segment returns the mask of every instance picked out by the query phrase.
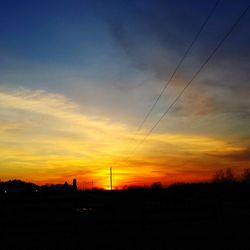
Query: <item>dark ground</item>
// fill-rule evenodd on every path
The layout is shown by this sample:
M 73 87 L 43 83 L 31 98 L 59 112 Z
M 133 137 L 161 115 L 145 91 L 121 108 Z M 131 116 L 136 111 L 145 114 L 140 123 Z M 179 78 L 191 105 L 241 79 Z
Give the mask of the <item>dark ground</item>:
M 233 249 L 237 250 L 244 249 L 250 249 L 250 185 L 240 183 L 232 183 L 228 184 L 194 184 L 173 186 L 167 189 L 143 189 L 107 192 L 103 191 L 53 192 L 42 192 L 22 194 L 18 193 L 0 194 L 0 249 L 112 249 L 152 249 L 156 250 L 161 249 Z

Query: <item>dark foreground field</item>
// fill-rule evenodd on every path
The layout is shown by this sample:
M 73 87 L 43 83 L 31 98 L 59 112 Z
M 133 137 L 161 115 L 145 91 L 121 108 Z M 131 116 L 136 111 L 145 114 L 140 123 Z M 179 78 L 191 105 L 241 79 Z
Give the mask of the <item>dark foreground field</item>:
M 209 184 L 181 185 L 162 190 L 153 189 L 147 190 L 143 189 L 107 192 L 102 191 L 68 192 L 64 193 L 41 192 L 26 194 L 0 194 L 0 233 L 1 237 L 0 248 L 5 249 L 124 249 L 177 249 L 250 249 L 250 186 L 244 184 Z

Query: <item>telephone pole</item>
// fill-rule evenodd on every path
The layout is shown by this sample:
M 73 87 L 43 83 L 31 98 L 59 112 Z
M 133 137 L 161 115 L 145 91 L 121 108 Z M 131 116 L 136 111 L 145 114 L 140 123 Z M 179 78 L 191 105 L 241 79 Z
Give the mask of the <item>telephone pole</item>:
M 112 167 L 110 167 L 110 189 L 112 192 Z

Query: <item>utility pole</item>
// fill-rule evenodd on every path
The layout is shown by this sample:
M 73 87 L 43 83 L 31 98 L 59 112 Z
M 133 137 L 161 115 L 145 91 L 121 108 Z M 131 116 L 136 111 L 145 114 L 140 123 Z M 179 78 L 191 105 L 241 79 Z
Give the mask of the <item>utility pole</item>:
M 110 189 L 112 192 L 112 167 L 110 167 Z

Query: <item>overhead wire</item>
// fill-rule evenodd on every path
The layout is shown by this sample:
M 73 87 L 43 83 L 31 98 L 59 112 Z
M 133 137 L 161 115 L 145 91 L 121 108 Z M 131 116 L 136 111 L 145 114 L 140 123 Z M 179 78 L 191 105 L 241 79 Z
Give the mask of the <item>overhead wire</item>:
M 137 135 L 140 131 L 147 120 L 153 111 L 155 107 L 166 90 L 170 84 L 172 80 L 181 66 L 183 62 L 192 49 L 194 45 L 197 41 L 199 37 L 204 29 L 208 22 L 211 18 L 216 9 L 219 4 L 220 0 L 217 0 L 212 7 L 205 19 L 201 25 L 199 29 L 192 40 L 189 44 L 184 53 L 180 59 L 170 77 L 166 83 L 163 87 L 160 93 L 155 100 L 149 110 L 146 114 L 141 122 L 137 128 L 135 133 L 132 139 L 129 140 L 128 145 L 132 144 L 134 142 Z
M 156 105 L 160 99 L 163 94 L 170 84 L 172 80 L 181 66 L 183 62 L 191 50 L 198 39 L 204 28 L 212 16 L 220 1 L 221 0 L 217 0 L 208 14 L 197 33 L 195 35 L 193 39 L 185 51 L 171 75 L 169 79 L 166 83 L 158 96 L 155 100 L 151 107 L 144 117 L 142 121 L 139 125 L 137 129 L 137 131 L 140 131 L 146 121 L 154 109 Z
M 243 18 L 250 8 L 250 4 L 249 4 L 240 15 L 229 29 L 225 35 L 223 37 L 218 43 L 217 45 L 212 51 L 206 59 L 201 65 L 198 70 L 197 70 L 193 76 L 187 83 L 182 90 L 177 96 L 166 110 L 161 116 L 154 124 L 144 137 L 141 139 L 134 149 L 132 153 L 133 154 L 134 154 L 138 147 L 143 144 L 153 131 L 158 125 L 165 116 L 169 113 L 172 108 L 177 102 L 179 100 L 186 90 L 191 84 L 203 69 L 211 59 L 216 53 L 225 41 L 231 34 L 234 30 L 236 26 L 240 23 L 241 19 Z
M 135 133 L 132 139 L 129 140 L 128 145 L 132 144 L 136 139 L 136 137 L 151 114 L 162 96 L 170 84 L 176 74 L 180 68 L 186 58 L 190 52 L 200 36 L 205 27 L 213 15 L 221 0 L 217 0 L 214 4 L 211 9 L 208 13 L 205 19 L 202 23 L 199 29 L 192 40 L 189 44 L 184 53 L 180 59 L 170 77 L 166 83 L 163 87 L 160 93 L 154 101 L 149 110 L 146 114 L 137 128 Z M 130 151 L 129 154 L 131 153 Z

